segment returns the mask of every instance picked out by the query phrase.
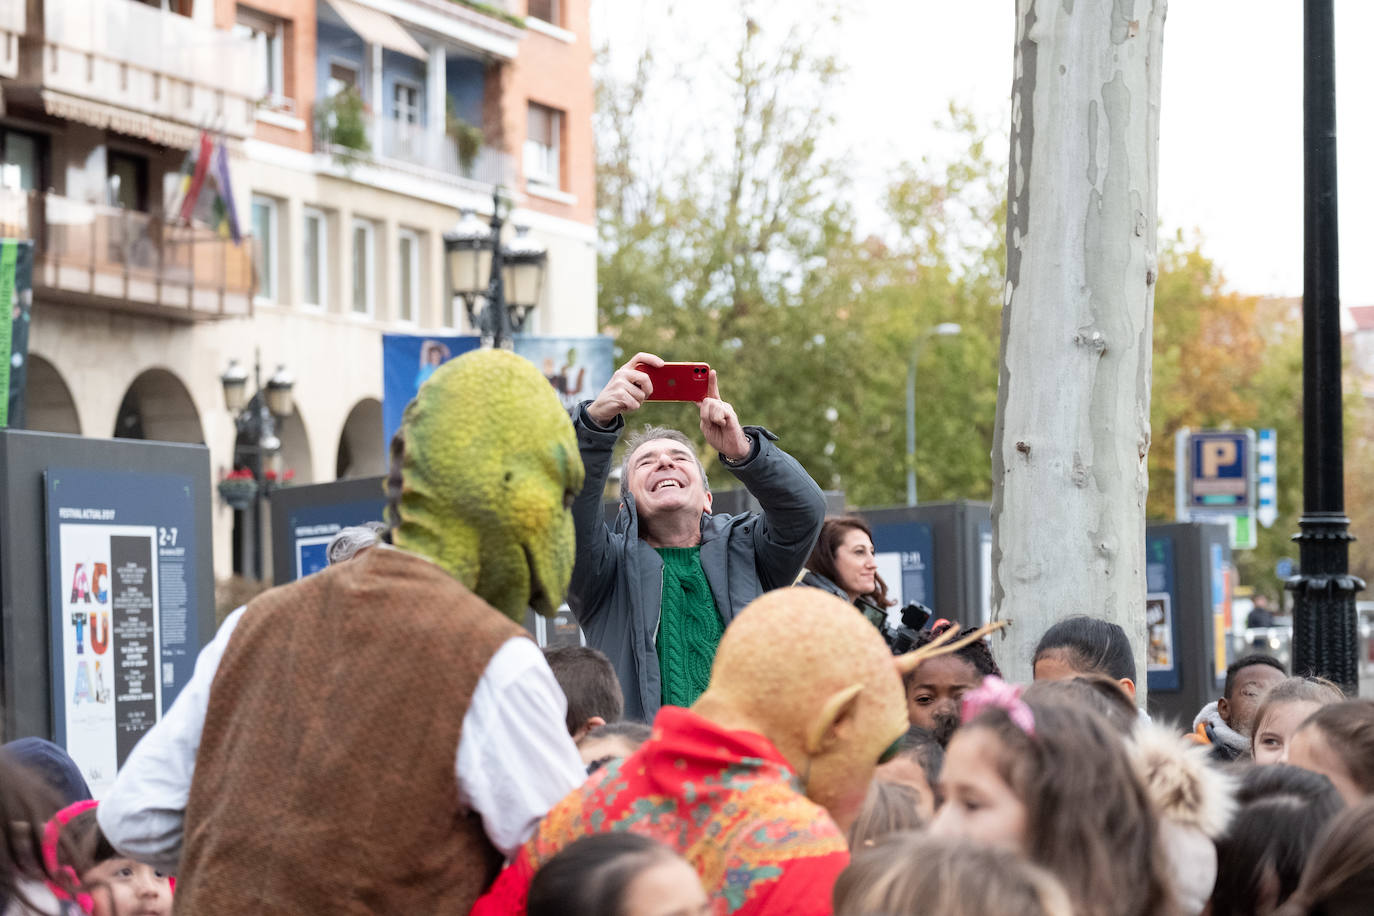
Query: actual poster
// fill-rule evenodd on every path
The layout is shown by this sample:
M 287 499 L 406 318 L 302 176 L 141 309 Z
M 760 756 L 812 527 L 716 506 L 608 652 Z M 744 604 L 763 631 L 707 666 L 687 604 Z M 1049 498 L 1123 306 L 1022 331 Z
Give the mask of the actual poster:
M 138 526 L 67 524 L 59 532 L 61 566 L 70 581 L 62 596 L 63 703 L 66 728 L 66 747 L 98 797 L 112 783 L 114 775 L 139 738 L 157 721 L 160 699 L 157 593 L 156 528 Z
M 96 799 L 111 788 L 117 771 L 139 740 L 160 718 L 192 673 L 199 644 L 191 598 L 195 593 L 191 479 L 175 475 L 49 469 L 46 475 L 49 596 L 55 738 L 78 764 Z

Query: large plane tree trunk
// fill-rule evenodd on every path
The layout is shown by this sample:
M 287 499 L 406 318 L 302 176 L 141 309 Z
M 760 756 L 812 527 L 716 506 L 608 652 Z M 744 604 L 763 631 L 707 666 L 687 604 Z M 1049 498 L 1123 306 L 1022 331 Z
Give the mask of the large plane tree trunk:
M 1117 622 L 1130 633 L 1136 651 L 1139 697 L 1145 691 L 1145 519 L 1148 473 L 1152 324 L 1156 261 L 1157 154 L 1162 42 L 1166 0 L 1016 0 L 1017 16 L 1001 368 L 993 451 L 993 616 L 1016 621 L 997 653 L 1010 680 L 1029 680 L 1032 648 L 1049 624 L 1071 614 L 1085 614 Z

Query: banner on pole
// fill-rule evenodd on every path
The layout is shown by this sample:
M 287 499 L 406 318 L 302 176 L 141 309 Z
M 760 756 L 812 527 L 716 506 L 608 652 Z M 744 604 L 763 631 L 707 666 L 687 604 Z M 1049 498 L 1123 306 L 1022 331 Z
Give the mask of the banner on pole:
M 25 428 L 25 395 L 27 379 L 28 345 L 32 300 L 33 243 L 27 240 L 3 239 L 0 243 L 0 428 Z

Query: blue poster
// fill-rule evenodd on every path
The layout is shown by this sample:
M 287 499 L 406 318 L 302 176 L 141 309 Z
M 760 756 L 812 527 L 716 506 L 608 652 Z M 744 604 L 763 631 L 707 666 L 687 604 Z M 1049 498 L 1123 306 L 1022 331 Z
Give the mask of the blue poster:
M 582 401 L 594 398 L 609 380 L 614 371 L 612 339 L 605 336 L 590 337 L 515 337 L 513 351 L 534 363 L 555 388 L 565 408 L 571 408 Z
M 1179 653 L 1180 631 L 1177 617 L 1179 609 L 1174 539 L 1170 536 L 1147 536 L 1146 549 L 1146 581 L 1147 685 L 1149 690 L 1178 691 L 1181 685 L 1181 667 Z
M 385 501 L 379 489 L 376 499 L 334 504 L 303 506 L 290 512 L 287 519 L 286 531 L 292 562 L 289 574 L 276 576 L 276 584 L 283 584 L 319 571 L 328 565 L 327 546 L 336 534 L 344 528 L 374 521 L 384 521 L 383 517 Z M 280 536 L 280 531 L 274 531 L 274 535 Z
M 914 602 L 931 607 L 937 617 L 943 616 L 940 608 L 934 606 L 934 568 L 932 527 L 928 524 L 916 522 L 873 525 L 873 538 L 880 574 L 887 586 L 889 596 L 898 602 L 888 611 L 896 624 L 900 624 L 899 614 L 902 606 Z
M 143 734 L 166 712 L 191 675 L 201 643 L 195 601 L 198 575 L 209 574 L 196 569 L 193 482 L 190 476 L 49 468 L 45 475 L 49 607 L 54 736 L 76 761 L 97 799 L 113 784 L 114 775 Z
M 400 427 L 405 408 L 415 396 L 420 386 L 438 366 L 452 358 L 477 347 L 480 341 L 477 336 L 456 336 L 383 334 L 383 454 L 389 454 L 391 440 Z

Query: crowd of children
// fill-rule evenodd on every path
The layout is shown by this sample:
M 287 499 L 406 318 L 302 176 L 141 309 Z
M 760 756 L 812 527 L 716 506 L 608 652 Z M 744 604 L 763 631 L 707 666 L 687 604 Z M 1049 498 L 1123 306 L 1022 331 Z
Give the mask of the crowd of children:
M 490 894 L 478 902 L 477 913 L 527 912 L 533 916 L 692 916 L 731 912 L 1047 916 L 1176 916 L 1260 914 L 1327 916 L 1374 912 L 1374 702 L 1344 698 L 1337 686 L 1314 678 L 1280 677 L 1272 660 L 1238 659 L 1221 700 L 1200 715 L 1198 731 L 1190 735 L 1147 720 L 1133 704 L 1135 673 L 1125 632 L 1102 621 L 1074 617 L 1050 628 L 1034 654 L 1035 683 L 1025 688 L 1004 683 L 984 639 L 922 662 L 904 675 L 908 733 L 884 753 L 842 839 L 819 825 L 820 807 L 782 800 L 788 783 L 805 794 L 809 773 L 796 773 L 759 733 L 713 729 L 709 718 L 665 708 L 656 727 L 621 720 L 623 702 L 614 672 L 602 654 L 584 647 L 549 649 L 545 655 L 569 702 L 567 724 L 591 776 L 575 802 L 558 805 L 512 867 L 524 869 L 515 892 Z M 81 777 L 55 746 L 29 741 L 0 756 L 0 800 L 7 829 L 0 844 L 0 912 L 153 916 L 172 913 L 174 880 L 116 851 L 102 835 Z M 733 807 L 792 804 L 794 834 L 764 836 L 751 846 L 755 876 L 791 869 L 802 877 L 768 905 L 749 909 L 732 887 L 749 863 L 713 837 L 738 826 Z M 623 818 L 613 831 L 599 828 L 675 781 L 680 807 Z M 939 631 L 922 633 L 918 647 L 940 640 Z M 733 756 L 706 747 L 734 742 Z M 1262 668 L 1259 691 L 1245 670 Z M 723 702 L 712 687 L 701 705 Z M 679 808 L 696 804 L 685 821 Z

